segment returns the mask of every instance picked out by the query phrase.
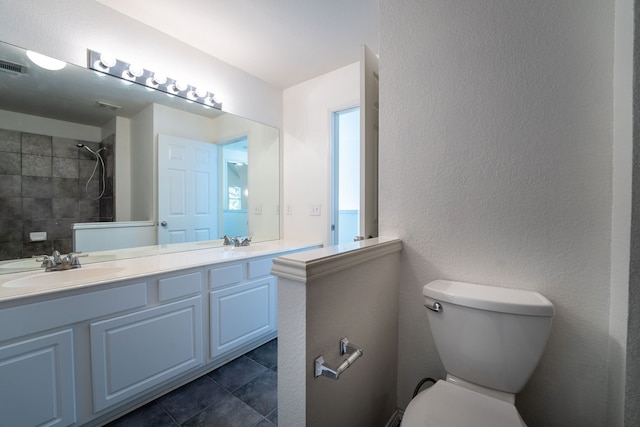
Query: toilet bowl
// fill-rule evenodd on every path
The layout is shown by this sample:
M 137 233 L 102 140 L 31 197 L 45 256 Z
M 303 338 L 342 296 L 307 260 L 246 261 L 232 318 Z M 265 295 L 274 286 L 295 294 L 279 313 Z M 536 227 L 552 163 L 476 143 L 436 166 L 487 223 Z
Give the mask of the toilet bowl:
M 429 324 L 437 350 L 447 373 L 446 380 L 441 380 L 413 398 L 403 414 L 401 427 L 521 427 L 526 425 L 515 407 L 515 396 L 526 384 L 538 363 L 546 345 L 554 312 L 553 304 L 539 293 L 508 288 L 442 280 L 438 280 L 423 286 L 424 304 L 428 311 Z
M 441 379 L 434 385 L 418 394 L 410 403 L 403 416 L 401 426 L 440 427 L 503 427 L 526 426 L 513 404 L 451 383 Z

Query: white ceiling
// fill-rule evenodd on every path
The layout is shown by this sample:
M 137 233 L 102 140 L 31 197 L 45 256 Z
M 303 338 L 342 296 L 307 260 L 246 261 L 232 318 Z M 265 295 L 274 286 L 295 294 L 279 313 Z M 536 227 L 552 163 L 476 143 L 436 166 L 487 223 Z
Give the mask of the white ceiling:
M 96 0 L 101 3 L 247 72 L 279 88 L 286 88 L 359 60 L 360 45 L 366 44 L 373 52 L 378 52 L 378 0 L 154 0 Z

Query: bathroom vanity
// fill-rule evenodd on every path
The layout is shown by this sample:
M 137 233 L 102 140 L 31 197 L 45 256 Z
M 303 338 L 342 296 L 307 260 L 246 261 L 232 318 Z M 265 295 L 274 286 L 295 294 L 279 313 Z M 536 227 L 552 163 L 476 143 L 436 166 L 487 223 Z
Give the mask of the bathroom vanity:
M 0 408 L 2 422 L 12 426 L 53 425 L 57 426 L 102 424 L 202 375 L 277 336 L 277 280 L 271 275 L 272 261 L 275 257 L 320 246 L 280 241 L 253 244 L 248 247 L 221 247 L 153 255 L 140 258 L 98 263 L 67 271 L 7 274 L 0 277 Z

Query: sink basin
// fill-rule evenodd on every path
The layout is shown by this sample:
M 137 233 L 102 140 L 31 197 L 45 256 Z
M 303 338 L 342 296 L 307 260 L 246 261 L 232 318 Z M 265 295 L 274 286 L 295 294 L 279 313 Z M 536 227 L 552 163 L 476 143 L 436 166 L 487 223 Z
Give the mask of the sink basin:
M 60 271 L 46 272 L 15 279 L 2 284 L 2 287 L 11 288 L 35 288 L 40 287 L 61 285 L 71 283 L 75 283 L 90 282 L 104 280 L 109 278 L 123 269 L 119 267 L 98 267 L 92 268 L 83 267 L 83 268 Z

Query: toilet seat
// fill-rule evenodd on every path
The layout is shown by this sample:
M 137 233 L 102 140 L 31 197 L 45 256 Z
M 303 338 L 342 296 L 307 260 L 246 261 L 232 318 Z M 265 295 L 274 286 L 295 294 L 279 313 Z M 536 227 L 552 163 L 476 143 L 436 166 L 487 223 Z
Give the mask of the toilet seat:
M 441 380 L 431 387 L 417 395 L 409 404 L 402 418 L 401 427 L 526 427 L 515 406 L 505 401 L 488 396 L 445 381 Z

